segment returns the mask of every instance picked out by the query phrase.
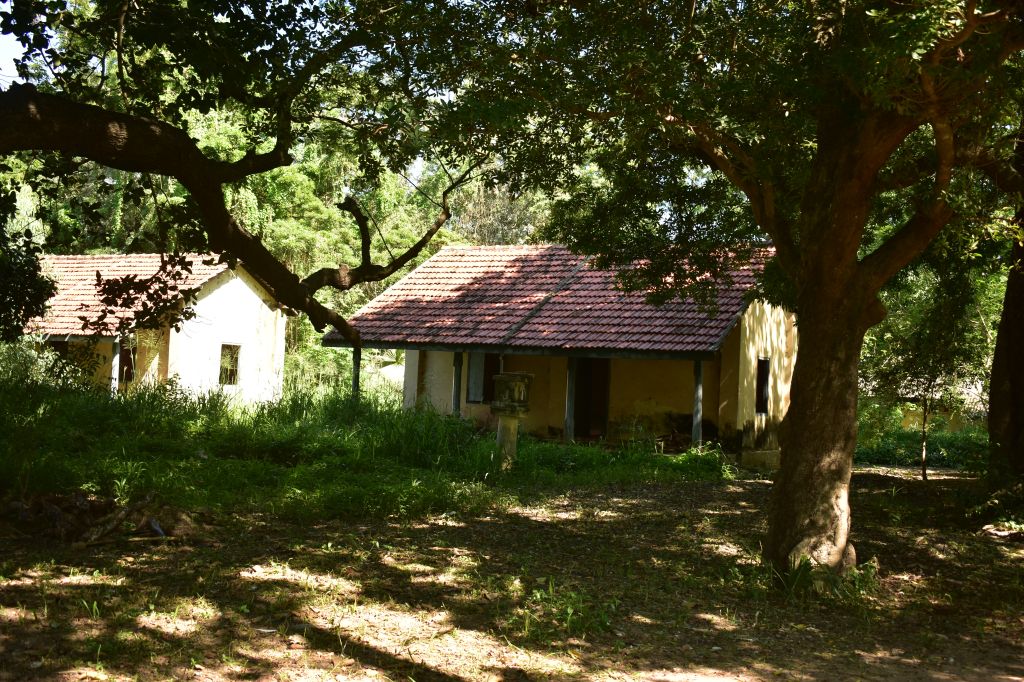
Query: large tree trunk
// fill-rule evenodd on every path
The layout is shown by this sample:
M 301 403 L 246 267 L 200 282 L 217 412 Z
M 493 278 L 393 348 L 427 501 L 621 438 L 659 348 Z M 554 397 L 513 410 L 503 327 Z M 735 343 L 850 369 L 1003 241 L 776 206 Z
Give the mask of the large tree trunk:
M 991 370 L 988 423 L 990 443 L 991 471 L 995 485 L 1006 485 L 1008 478 L 1024 478 L 1024 351 L 1024 251 L 1024 243 L 1014 240 L 1011 262 Z M 1024 210 L 1018 212 L 1018 222 L 1024 221 Z
M 844 570 L 856 564 L 856 553 L 849 539 L 851 524 L 849 489 L 857 430 L 858 363 L 865 331 L 884 316 L 884 310 L 873 295 L 866 304 L 851 300 L 855 294 L 845 287 L 833 285 L 831 295 L 817 295 L 817 301 L 801 302 L 799 318 L 800 342 L 791 389 L 791 405 L 780 429 L 781 467 L 774 483 L 769 513 L 769 531 L 763 551 L 765 560 L 782 572 L 795 567 L 805 558 L 814 564 Z

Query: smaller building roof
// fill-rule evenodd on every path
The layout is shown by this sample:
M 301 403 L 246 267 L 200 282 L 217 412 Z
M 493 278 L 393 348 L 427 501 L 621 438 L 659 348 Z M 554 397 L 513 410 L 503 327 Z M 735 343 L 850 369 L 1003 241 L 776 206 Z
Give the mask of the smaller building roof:
M 29 322 L 25 331 L 56 336 L 75 336 L 93 333 L 83 331 L 83 317 L 95 321 L 106 308 L 97 287 L 97 272 L 104 279 L 120 278 L 131 275 L 143 279 L 150 278 L 157 273 L 161 265 L 161 254 L 112 255 L 43 255 L 44 272 L 54 278 L 57 292 L 49 301 L 46 314 Z M 226 264 L 204 265 L 202 261 L 212 257 L 189 253 L 192 271 L 176 284 L 183 289 L 198 287 L 229 268 Z M 140 306 L 129 308 L 117 308 L 106 318 L 111 322 L 107 326 L 111 333 L 121 319 L 133 319 Z
M 732 273 L 732 283 L 719 286 L 715 314 L 700 310 L 695 302 L 676 300 L 658 306 L 647 302 L 643 293 L 619 291 L 613 271 L 593 269 L 588 259 L 557 245 L 532 246 L 448 246 L 358 311 L 351 320 L 367 347 L 394 348 L 434 348 L 571 355 L 635 355 L 680 357 L 705 355 L 718 350 L 732 326 L 745 309 L 744 295 L 754 284 L 762 263 L 753 263 Z M 324 345 L 344 346 L 349 344 L 334 330 L 325 336 Z

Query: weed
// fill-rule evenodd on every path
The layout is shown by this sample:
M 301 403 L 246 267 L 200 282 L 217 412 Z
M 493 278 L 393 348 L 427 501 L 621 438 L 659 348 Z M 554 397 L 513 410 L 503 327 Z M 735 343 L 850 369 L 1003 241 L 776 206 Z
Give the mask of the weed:
M 86 600 L 82 598 L 81 604 L 86 614 L 86 617 L 95 620 L 99 620 L 101 616 L 98 604 L 95 600 L 90 603 Z
M 520 606 L 513 611 L 505 626 L 509 631 L 525 639 L 538 641 L 551 639 L 556 636 L 567 637 L 583 637 L 608 630 L 613 616 L 620 602 L 614 598 L 596 599 L 580 588 L 557 584 L 553 577 L 539 580 L 540 585 L 529 593 Z M 518 578 L 511 585 L 521 585 Z
M 776 579 L 789 599 L 802 599 L 813 595 L 847 605 L 861 605 L 868 596 L 878 589 L 878 563 L 876 557 L 843 573 L 838 573 L 828 567 L 815 566 L 805 557 L 798 565 L 787 573 L 775 573 Z

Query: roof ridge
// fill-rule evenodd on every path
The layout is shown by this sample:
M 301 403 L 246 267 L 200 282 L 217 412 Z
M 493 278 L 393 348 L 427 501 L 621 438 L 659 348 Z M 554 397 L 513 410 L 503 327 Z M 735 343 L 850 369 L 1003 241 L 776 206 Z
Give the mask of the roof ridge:
M 534 318 L 547 303 L 557 294 L 565 290 L 582 268 L 587 264 L 588 260 L 586 257 L 581 257 L 580 261 L 570 273 L 555 285 L 553 289 L 542 297 L 540 301 L 517 322 L 509 330 L 500 340 L 498 344 L 505 344 L 521 330 L 530 320 Z

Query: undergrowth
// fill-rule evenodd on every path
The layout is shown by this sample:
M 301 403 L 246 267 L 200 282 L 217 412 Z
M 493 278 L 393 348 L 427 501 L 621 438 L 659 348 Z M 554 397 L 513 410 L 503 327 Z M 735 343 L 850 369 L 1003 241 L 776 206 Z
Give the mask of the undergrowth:
M 256 509 L 291 518 L 338 517 L 412 517 L 434 512 L 476 512 L 508 503 L 524 490 L 614 483 L 726 478 L 732 473 L 717 450 L 705 449 L 674 456 L 659 455 L 652 444 L 639 443 L 623 449 L 543 442 L 523 437 L 515 465 L 508 471 L 500 471 L 493 434 L 478 431 L 471 423 L 427 410 L 402 410 L 397 396 L 364 394 L 357 404 L 346 392 L 294 391 L 281 400 L 244 409 L 222 394 L 192 395 L 172 383 L 136 388 L 116 395 L 70 378 L 56 379 L 24 346 L 3 348 L 0 357 L 0 491 L 14 497 L 79 490 L 108 495 L 122 502 L 149 494 L 185 508 Z
M 927 460 L 930 467 L 950 467 L 980 473 L 985 469 L 988 446 L 988 436 L 986 430 L 976 427 L 971 427 L 956 431 L 933 431 L 928 434 Z M 921 454 L 921 438 L 919 430 L 898 428 L 883 433 L 871 439 L 861 438 L 858 442 L 854 459 L 857 463 L 890 465 L 919 466 Z

